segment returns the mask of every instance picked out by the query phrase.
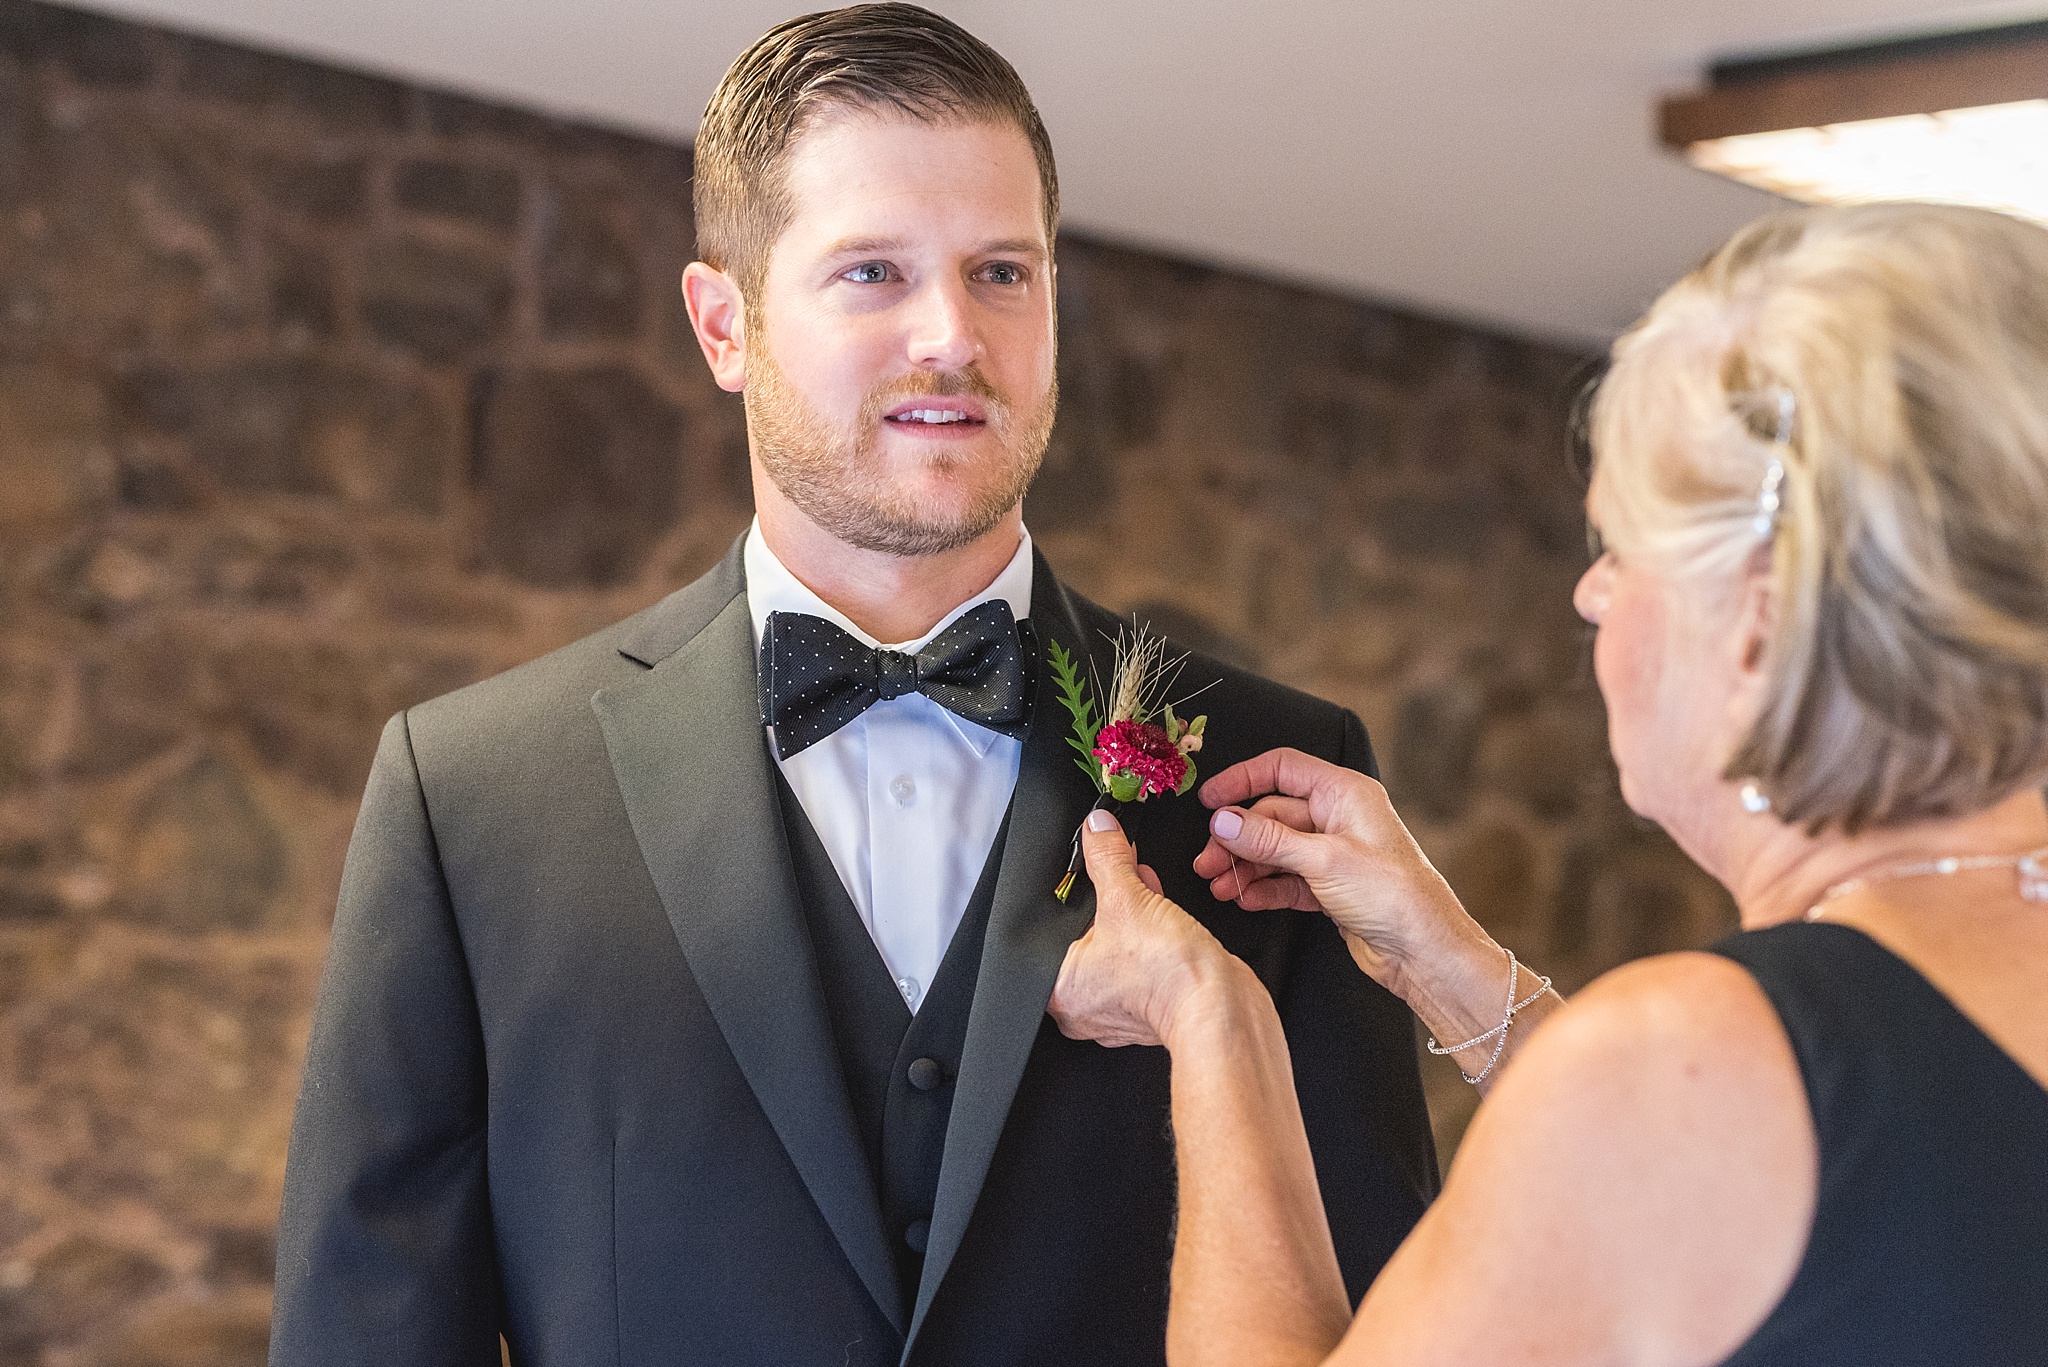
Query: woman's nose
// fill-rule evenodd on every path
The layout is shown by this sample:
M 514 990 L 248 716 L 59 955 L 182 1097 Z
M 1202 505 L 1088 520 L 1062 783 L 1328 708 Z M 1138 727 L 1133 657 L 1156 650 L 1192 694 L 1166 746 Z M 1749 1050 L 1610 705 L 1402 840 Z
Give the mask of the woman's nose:
M 1603 554 L 1582 575 L 1574 588 L 1573 605 L 1579 616 L 1590 624 L 1597 626 L 1606 612 L 1611 596 L 1612 571 L 1610 554 Z

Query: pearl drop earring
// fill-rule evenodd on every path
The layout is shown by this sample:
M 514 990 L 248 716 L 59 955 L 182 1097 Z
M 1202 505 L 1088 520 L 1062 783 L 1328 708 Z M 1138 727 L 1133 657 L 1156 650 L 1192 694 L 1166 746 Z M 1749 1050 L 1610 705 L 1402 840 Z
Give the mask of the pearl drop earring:
M 1771 803 L 1769 796 L 1763 793 L 1754 782 L 1745 782 L 1740 788 L 1740 798 L 1742 805 L 1747 812 L 1755 815 L 1770 811 Z

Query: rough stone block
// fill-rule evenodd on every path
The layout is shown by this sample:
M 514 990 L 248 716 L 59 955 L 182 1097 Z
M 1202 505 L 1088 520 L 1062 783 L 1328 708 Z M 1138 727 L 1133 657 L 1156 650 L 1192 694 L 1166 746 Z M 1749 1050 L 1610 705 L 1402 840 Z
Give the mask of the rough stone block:
M 515 286 L 505 262 L 486 254 L 403 238 L 372 244 L 363 260 L 360 310 L 365 325 L 376 338 L 433 363 L 453 360 L 502 337 L 508 324 Z
M 1376 500 L 1369 513 L 1371 527 L 1382 545 L 1394 556 L 1417 560 L 1474 560 L 1483 555 L 1498 529 L 1501 510 L 1490 489 L 1454 487 L 1442 492 L 1399 493 Z
M 26 62 L 43 62 L 60 69 L 82 85 L 131 88 L 146 84 L 153 73 L 148 32 L 132 24 L 71 8 L 25 0 L 0 1 L 0 49 Z
M 353 800 L 361 794 L 383 722 L 401 709 L 474 681 L 483 673 L 475 658 L 453 653 L 351 651 L 323 641 L 250 639 L 235 642 L 212 659 L 209 679 L 222 723 L 239 729 L 264 763 L 334 797 Z
M 116 902 L 124 917 L 188 934 L 218 930 L 251 931 L 267 925 L 288 870 L 285 839 L 241 774 L 220 756 L 205 754 L 158 784 L 141 802 L 130 844 L 128 892 Z
M 1534 945 L 1539 948 L 1548 910 L 1541 854 L 1536 845 L 1514 825 L 1488 821 L 1469 831 L 1436 857 L 1438 867 L 1472 915 L 1492 933 L 1526 955 Z
M 490 378 L 479 389 L 473 477 L 482 516 L 480 539 L 485 562 L 526 582 L 553 588 L 619 584 L 634 576 L 656 541 L 680 517 L 684 416 L 632 373 L 612 368 L 575 372 L 523 371 Z
M 190 644 L 170 631 L 152 631 L 127 639 L 107 639 L 80 667 L 78 719 L 70 729 L 71 745 L 62 770 L 75 777 L 94 778 L 118 774 L 159 755 L 193 732 L 199 707 L 201 682 Z
M 599 136 L 594 130 L 535 112 L 494 104 L 451 92 L 428 90 L 419 93 L 418 106 L 421 127 L 433 134 L 466 139 L 482 137 L 555 157 L 590 149 Z
M 1564 821 L 1578 811 L 1616 796 L 1613 773 L 1607 754 L 1604 715 L 1596 699 L 1582 692 L 1572 709 L 1553 707 L 1497 719 L 1487 725 L 1477 753 L 1476 776 L 1481 789 L 1503 793 L 1524 803 L 1535 816 L 1547 821 Z
M 0 471 L 4 471 L 5 491 L 0 497 L 0 535 L 80 517 L 110 501 L 115 491 L 115 468 L 111 452 L 109 416 L 101 387 L 88 378 L 64 368 L 0 363 Z
M 256 299 L 243 250 L 248 194 L 242 155 L 232 143 L 167 123 L 152 122 L 117 107 L 62 124 L 30 127 L 21 196 L 30 208 L 0 226 L 15 239 L 0 246 L 0 341 L 43 354 L 89 355 L 201 344 L 232 334 L 249 320 Z
M 1346 372 L 1368 376 L 1408 390 L 1417 389 L 1452 367 L 1467 334 L 1454 325 L 1367 305 L 1358 305 L 1351 326 L 1342 333 L 1336 348 L 1336 363 Z
M 1060 389 L 1060 407 L 1040 470 L 1027 496 L 1025 512 L 1028 525 L 1050 532 L 1084 529 L 1096 525 L 1109 512 L 1114 486 L 1113 459 L 1117 451 L 1114 396 L 1107 387 L 1105 343 L 1086 323 L 1093 307 L 1080 272 L 1071 283 L 1063 272 L 1060 291 L 1058 382 Z
M 1394 465 L 1399 442 L 1398 419 L 1388 406 L 1366 397 L 1347 395 L 1311 399 L 1298 405 L 1286 423 L 1284 448 L 1289 458 L 1317 486 L 1330 479 L 1341 480 L 1361 472 L 1371 475 L 1387 471 Z
M 0 52 L 0 208 L 24 199 L 31 167 L 29 157 L 29 126 L 33 116 L 33 98 L 26 75 L 13 57 Z
M 214 41 L 188 38 L 179 41 L 181 60 L 180 91 L 199 100 L 228 104 L 270 118 L 305 120 L 325 132 L 398 132 L 406 125 L 410 96 L 406 87 L 393 81 Z
M 36 1149 L 54 1189 L 92 1209 L 144 1198 L 167 1219 L 211 1227 L 263 1218 L 275 1210 L 277 1169 L 289 1124 L 302 1015 L 315 985 L 311 966 L 277 958 L 142 955 L 94 965 L 18 1028 L 11 1043 L 16 1073 L 6 1081 L 18 1104 L 19 1138 Z M 114 1303 L 137 1300 L 134 1276 L 118 1279 L 103 1265 L 77 1276 L 115 1287 Z M 104 1323 L 107 1312 L 100 1308 L 87 1323 Z
M 231 489 L 334 497 L 355 506 L 434 511 L 441 505 L 444 482 L 454 460 L 455 425 L 426 388 L 396 372 L 368 366 L 347 366 L 310 359 L 267 359 L 208 367 L 150 366 L 131 371 L 121 386 L 122 416 L 133 431 L 178 441 L 194 463 Z
M 269 294 L 272 326 L 288 337 L 303 339 L 326 339 L 335 335 L 339 311 L 333 265 L 324 252 L 284 241 L 274 241 L 269 248 L 270 274 Z
M 5 1279 L 10 1283 L 21 1277 L 20 1285 L 0 1285 L 0 1343 L 11 1336 L 33 1342 L 37 1338 L 60 1338 L 100 1322 L 167 1281 L 167 1270 L 141 1251 L 82 1236 L 64 1242 L 24 1266 L 22 1272 Z
M 173 1306 L 149 1316 L 141 1323 L 123 1332 L 100 1360 L 103 1367 L 264 1367 L 268 1354 L 269 1326 L 259 1306 Z
M 638 256 L 622 211 L 592 191 L 553 188 L 545 205 L 547 229 L 539 265 L 542 323 L 547 335 L 565 339 L 636 336 L 641 327 L 645 286 Z
M 1389 786 L 1397 804 L 1408 804 L 1434 820 L 1454 820 L 1470 802 L 1475 757 L 1486 710 L 1486 694 L 1483 684 L 1460 677 L 1413 691 L 1401 701 L 1387 751 Z
M 359 154 L 319 150 L 306 155 L 287 155 L 271 151 L 253 159 L 252 176 L 267 206 L 321 225 L 353 224 L 361 217 L 367 196 L 367 165 Z
M 392 191 L 397 207 L 416 213 L 472 223 L 504 234 L 517 226 L 521 202 L 521 185 L 517 172 L 505 166 L 435 159 L 403 162 L 393 172 Z
M 1666 834 L 1644 822 L 1628 820 L 1606 830 L 1595 830 L 1575 840 L 1565 851 L 1548 940 L 1555 951 L 1601 968 L 1651 954 L 1701 946 L 1736 928 L 1734 908 L 1725 891 L 1679 850 Z

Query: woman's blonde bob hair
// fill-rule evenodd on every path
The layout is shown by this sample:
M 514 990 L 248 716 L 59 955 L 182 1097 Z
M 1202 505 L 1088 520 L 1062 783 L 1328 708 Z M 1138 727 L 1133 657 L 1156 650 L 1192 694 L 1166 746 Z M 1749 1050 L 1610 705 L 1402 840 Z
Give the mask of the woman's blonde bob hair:
M 2048 778 L 2048 230 L 1990 211 L 1914 203 L 1794 211 L 1752 224 L 1666 294 L 1614 347 L 1611 367 L 1592 403 L 1593 515 L 1616 550 L 1727 583 L 1767 553 L 1775 596 L 1764 704 L 1725 774 L 1758 783 L 1779 818 L 1814 830 L 1890 824 L 1971 812 Z M 1775 517 L 1760 498 L 1774 459 L 1784 468 Z

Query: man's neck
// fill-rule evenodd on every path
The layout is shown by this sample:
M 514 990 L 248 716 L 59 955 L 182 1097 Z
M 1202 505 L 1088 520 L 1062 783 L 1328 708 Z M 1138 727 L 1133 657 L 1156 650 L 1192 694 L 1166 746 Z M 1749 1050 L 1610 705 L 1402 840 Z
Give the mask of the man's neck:
M 761 537 L 780 562 L 798 580 L 878 642 L 891 643 L 914 641 L 930 632 L 951 611 L 989 586 L 1015 556 L 1022 533 L 1021 508 L 1012 510 L 990 532 L 955 550 L 924 556 L 898 556 L 854 547 L 831 535 L 782 498 L 756 498 Z

